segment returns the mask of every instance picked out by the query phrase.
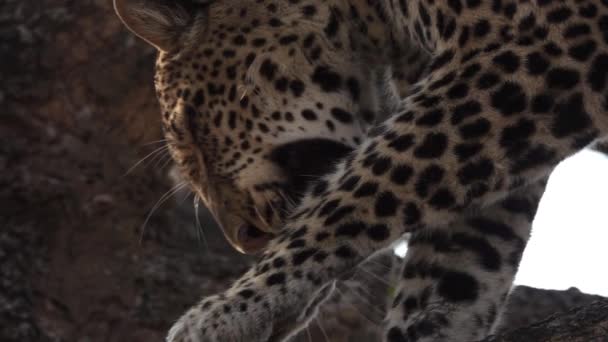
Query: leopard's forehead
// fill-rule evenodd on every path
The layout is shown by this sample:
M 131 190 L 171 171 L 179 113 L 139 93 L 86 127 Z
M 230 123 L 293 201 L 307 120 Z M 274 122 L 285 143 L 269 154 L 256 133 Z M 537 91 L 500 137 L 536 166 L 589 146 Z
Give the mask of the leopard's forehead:
M 344 59 L 337 63 L 335 58 L 342 53 L 330 48 L 321 37 L 321 32 L 326 28 L 323 24 L 313 27 L 309 24 L 302 24 L 301 17 L 314 14 L 321 19 L 319 7 L 304 6 L 296 10 L 287 11 L 285 6 L 269 2 L 267 6 L 258 6 L 254 8 L 245 4 L 230 6 L 221 1 L 221 6 L 210 6 L 207 25 L 199 27 L 202 32 L 191 33 L 186 45 L 177 54 L 161 53 L 157 61 L 156 82 L 158 95 L 164 110 L 163 116 L 167 132 L 180 139 L 179 131 L 173 122 L 175 117 L 187 112 L 192 124 L 200 123 L 204 138 L 221 129 L 222 134 L 229 133 L 231 139 L 243 140 L 247 137 L 259 141 L 274 141 L 287 134 L 291 137 L 310 134 L 313 130 L 319 134 L 331 134 L 346 143 L 358 143 L 359 138 L 341 134 L 339 127 L 356 124 L 353 102 L 359 99 L 361 90 L 360 79 L 355 75 L 349 75 L 350 66 L 343 67 Z M 204 146 L 215 147 L 212 142 Z

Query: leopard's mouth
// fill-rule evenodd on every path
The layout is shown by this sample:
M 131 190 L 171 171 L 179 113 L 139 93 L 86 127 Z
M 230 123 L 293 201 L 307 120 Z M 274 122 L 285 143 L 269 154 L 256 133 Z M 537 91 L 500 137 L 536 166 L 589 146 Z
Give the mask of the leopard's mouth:
M 258 228 L 254 225 L 250 223 L 245 223 L 239 227 L 236 236 L 238 244 L 242 252 L 246 254 L 256 254 L 265 248 L 269 241 L 275 237 L 275 234 L 265 232 Z
M 352 151 L 353 147 L 331 139 L 314 138 L 294 141 L 281 145 L 274 149 L 268 158 L 281 169 L 285 177 L 280 181 L 274 181 L 256 184 L 257 191 L 263 194 L 260 197 L 264 202 L 250 212 L 248 217 L 241 216 L 242 220 L 234 232 L 235 246 L 238 250 L 246 254 L 258 254 L 275 237 L 277 232 L 281 229 L 286 218 L 293 209 L 299 205 L 306 191 L 318 180 L 323 176 L 330 173 L 341 160 Z

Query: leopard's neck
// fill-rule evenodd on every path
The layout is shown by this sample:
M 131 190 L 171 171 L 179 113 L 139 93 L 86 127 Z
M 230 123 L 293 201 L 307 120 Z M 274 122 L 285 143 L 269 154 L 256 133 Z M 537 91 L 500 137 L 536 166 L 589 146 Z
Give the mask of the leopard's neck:
M 404 56 L 409 50 L 422 48 L 430 52 L 436 50 L 441 37 L 436 18 L 430 18 L 431 14 L 427 9 L 428 3 L 420 0 L 332 0 L 327 3 L 331 10 L 348 28 L 351 40 L 358 44 L 361 51 L 371 54 L 375 62 L 380 58 L 397 59 Z M 451 19 L 446 16 L 445 20 Z

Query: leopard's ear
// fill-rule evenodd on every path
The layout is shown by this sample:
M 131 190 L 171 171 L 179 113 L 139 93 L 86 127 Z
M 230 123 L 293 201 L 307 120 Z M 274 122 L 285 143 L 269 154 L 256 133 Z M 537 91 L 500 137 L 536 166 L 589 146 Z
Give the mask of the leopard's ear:
M 192 2 L 182 0 L 114 0 L 114 7 L 117 14 L 128 29 L 147 42 L 161 51 L 169 51 L 178 46 L 183 33 L 192 25 L 196 16 L 196 8 L 192 6 Z

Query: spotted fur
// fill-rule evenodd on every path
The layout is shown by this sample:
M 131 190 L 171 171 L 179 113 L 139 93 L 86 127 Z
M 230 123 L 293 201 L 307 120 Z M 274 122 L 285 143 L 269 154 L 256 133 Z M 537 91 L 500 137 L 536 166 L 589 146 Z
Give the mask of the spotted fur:
M 243 238 L 241 226 L 256 226 L 255 231 L 276 234 L 260 261 L 225 293 L 207 298 L 187 312 L 170 331 L 168 341 L 282 341 L 307 324 L 340 276 L 407 233 L 412 234 L 397 293 L 386 321 L 386 341 L 457 341 L 478 339 L 491 332 L 499 317 L 529 235 L 531 223 L 548 174 L 562 159 L 608 136 L 608 4 L 599 0 L 528 1 L 436 0 L 360 0 L 210 1 L 116 0 L 116 7 L 126 25 L 160 50 L 155 80 L 166 132 L 173 155 L 194 188 L 215 213 L 232 243 L 243 250 L 259 249 L 259 239 Z M 418 83 L 398 95 L 389 75 L 396 69 L 395 78 Z M 313 178 L 330 173 L 313 183 L 302 179 L 304 169 Z M 286 202 L 297 202 L 289 218 L 281 213 L 291 207 Z M 421 72 L 425 57 L 430 56 L 428 66 Z

